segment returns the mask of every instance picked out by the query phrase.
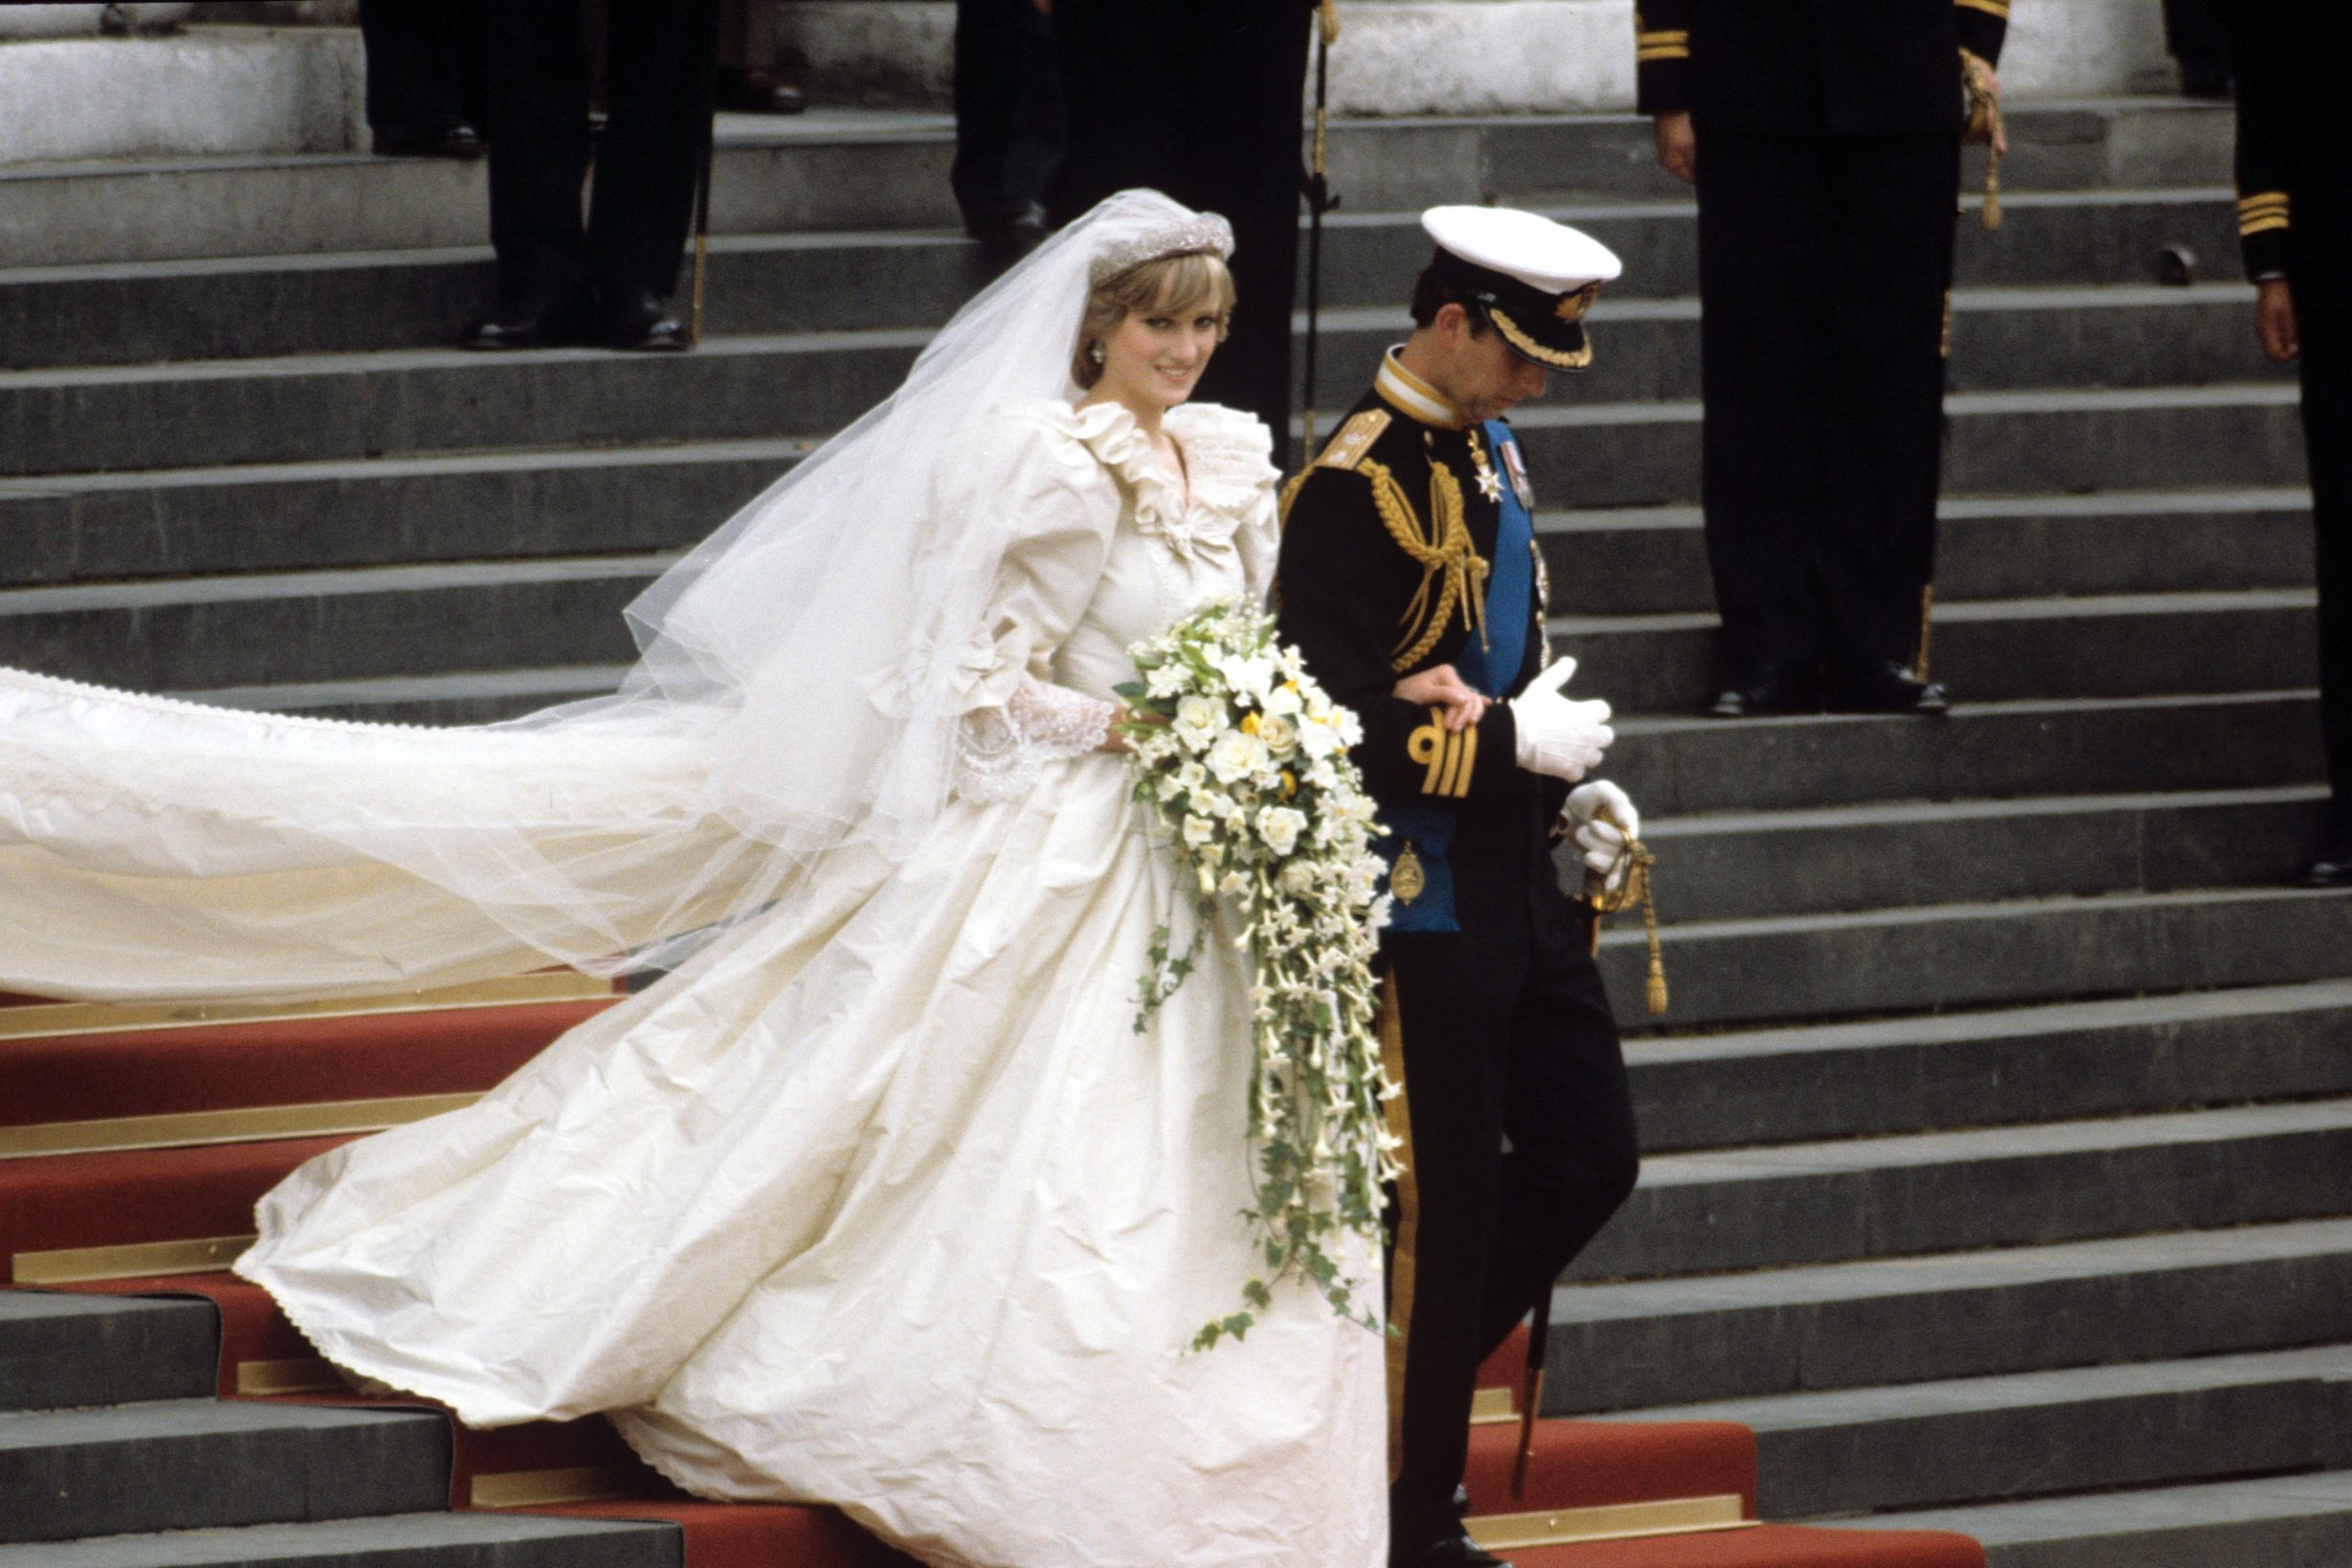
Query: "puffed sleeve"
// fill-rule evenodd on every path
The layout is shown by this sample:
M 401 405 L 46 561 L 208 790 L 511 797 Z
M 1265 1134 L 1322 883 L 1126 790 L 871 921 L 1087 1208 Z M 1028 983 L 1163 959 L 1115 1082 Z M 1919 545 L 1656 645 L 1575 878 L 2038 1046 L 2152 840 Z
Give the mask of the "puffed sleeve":
M 1460 799 L 1491 795 L 1519 788 L 1514 722 L 1507 704 L 1490 704 L 1481 722 L 1459 732 L 1447 731 L 1443 709 L 1406 702 L 1391 694 L 1399 676 L 1391 661 L 1400 611 L 1412 598 L 1420 574 L 1390 541 L 1378 520 L 1369 480 L 1357 471 L 1310 468 L 1290 504 L 1282 538 L 1277 596 L 1280 635 L 1299 648 L 1310 671 L 1333 698 L 1357 713 L 1365 737 L 1354 754 L 1373 791 L 1385 798 Z
M 1060 685 L 1052 678 L 1052 658 L 1093 599 L 1122 504 L 1116 482 L 1082 437 L 1083 426 L 1064 409 L 1009 413 L 1005 437 L 1016 446 L 1009 471 L 974 510 L 1001 535 L 981 616 L 958 655 L 961 717 L 952 787 L 969 800 L 1014 798 L 1033 786 L 1045 762 L 1099 749 L 1118 713 L 1120 705 Z

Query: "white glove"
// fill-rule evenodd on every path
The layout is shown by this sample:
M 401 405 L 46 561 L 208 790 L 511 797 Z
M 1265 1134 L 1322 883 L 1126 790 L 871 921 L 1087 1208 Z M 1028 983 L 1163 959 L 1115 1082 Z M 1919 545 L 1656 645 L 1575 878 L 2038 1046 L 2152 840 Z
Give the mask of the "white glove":
M 1607 876 L 1618 864 L 1627 842 L 1640 837 L 1640 816 L 1626 793 L 1612 782 L 1596 781 L 1579 786 L 1569 794 L 1561 813 L 1572 827 L 1572 838 L 1582 852 L 1585 865 L 1597 875 Z
M 1612 710 L 1605 701 L 1569 701 L 1558 692 L 1577 668 L 1577 660 L 1565 657 L 1540 673 L 1509 706 L 1514 720 L 1517 765 L 1534 772 L 1574 783 L 1599 763 L 1615 736 L 1608 724 Z

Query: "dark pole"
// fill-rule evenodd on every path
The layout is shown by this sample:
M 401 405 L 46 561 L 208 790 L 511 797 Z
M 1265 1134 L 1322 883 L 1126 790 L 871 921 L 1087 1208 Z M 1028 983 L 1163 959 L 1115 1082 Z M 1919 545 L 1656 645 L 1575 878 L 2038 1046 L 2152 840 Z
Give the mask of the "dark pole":
M 1319 331 L 1321 248 L 1324 214 L 1338 204 L 1330 190 L 1327 168 L 1328 101 L 1328 74 L 1330 51 L 1339 33 L 1335 0 L 1322 0 L 1318 9 L 1315 102 L 1310 173 L 1308 182 L 1310 219 L 1307 264 L 1307 334 L 1303 359 L 1304 398 L 1302 461 L 1313 461 L 1316 437 L 1317 357 Z

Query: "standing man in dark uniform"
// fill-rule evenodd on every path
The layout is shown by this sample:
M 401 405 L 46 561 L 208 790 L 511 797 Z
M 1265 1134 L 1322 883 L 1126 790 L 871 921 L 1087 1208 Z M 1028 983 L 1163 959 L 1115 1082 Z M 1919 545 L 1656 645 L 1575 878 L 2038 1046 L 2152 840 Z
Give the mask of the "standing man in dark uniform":
M 1698 189 L 1705 529 L 1721 624 L 1719 716 L 1818 710 L 1938 713 L 1949 703 L 1915 673 L 1932 572 L 1965 60 L 1991 89 L 2008 0 L 1643 0 L 1637 15 L 1639 108 L 1653 116 L 1661 163 Z
M 490 236 L 497 255 L 500 300 L 496 313 L 468 326 L 460 346 L 483 349 L 598 343 L 622 349 L 673 350 L 690 347 L 685 329 L 668 311 L 690 226 L 700 154 L 708 124 L 718 0 L 607 0 L 606 123 L 597 147 L 590 216 L 581 222 L 581 193 L 590 162 L 590 81 L 580 0 L 498 0 L 481 10 L 485 130 L 489 138 Z
M 1229 219 L 1238 236 L 1232 265 L 1239 300 L 1229 337 L 1203 376 L 1198 396 L 1253 412 L 1273 431 L 1278 463 L 1287 448 L 1291 402 L 1291 308 L 1295 292 L 1303 175 L 1301 142 L 1306 66 L 1315 0 L 1052 0 L 1066 119 L 1064 151 L 1049 205 L 1054 223 L 1065 223 L 1115 190 L 1144 186 Z
M 1386 356 L 1376 383 L 1289 494 L 1277 591 L 1280 627 L 1331 694 L 1361 715 L 1365 738 L 1355 753 L 1380 809 L 1395 916 L 1383 938 L 1382 1040 L 1405 1092 L 1390 1110 L 1407 1167 L 1393 1207 L 1390 1288 L 1391 1562 L 1412 1568 L 1497 1562 L 1464 1536 L 1453 1498 L 1463 1476 L 1475 1372 L 1632 1190 L 1639 1159 L 1619 1038 L 1590 949 L 1592 912 L 1558 887 L 1553 836 L 1566 830 L 1603 874 L 1640 826 L 1630 800 L 1611 783 L 1579 783 L 1610 743 L 1607 705 L 1559 695 L 1575 661 L 1550 661 L 1544 635 L 1545 592 L 1525 465 L 1501 413 L 1543 389 L 1547 370 L 1589 363 L 1581 316 L 1618 260 L 1590 237 L 1527 213 L 1441 207 L 1422 220 L 1440 248 L 1415 290 L 1413 336 Z
M 2343 94 L 2343 62 L 2352 56 L 2352 15 L 2339 0 L 2240 0 L 2231 22 L 2238 77 L 2237 174 L 2242 242 L 2247 270 L 2258 286 L 2257 328 L 2262 347 L 2274 361 L 2298 360 L 2318 553 L 2321 708 L 2333 808 L 2328 831 L 2300 880 L 2318 886 L 2352 886 L 2352 103 Z

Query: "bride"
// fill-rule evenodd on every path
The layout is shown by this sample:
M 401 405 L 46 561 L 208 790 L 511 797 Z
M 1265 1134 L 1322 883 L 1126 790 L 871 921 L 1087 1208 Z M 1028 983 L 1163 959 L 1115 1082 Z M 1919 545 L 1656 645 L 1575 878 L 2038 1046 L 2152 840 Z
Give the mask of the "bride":
M 565 963 L 671 973 L 565 1037 L 475 1106 L 342 1147 L 297 1170 L 259 1204 L 259 1242 L 236 1263 L 347 1373 L 444 1401 L 478 1426 L 606 1412 L 644 1459 L 700 1496 L 832 1503 L 926 1562 L 977 1568 L 1368 1568 L 1385 1559 L 1382 1342 L 1304 1288 L 1283 1287 L 1244 1340 L 1195 1355 L 1185 1345 L 1253 1272 L 1244 1121 L 1250 1027 L 1244 955 L 1223 939 L 1139 1034 L 1135 1000 L 1155 928 L 1178 906 L 1172 860 L 1146 838 L 1112 728 L 1129 646 L 1213 597 L 1264 594 L 1276 548 L 1268 433 L 1246 414 L 1185 402 L 1225 323 L 1230 230 L 1151 192 L 1125 192 L 1074 224 L 958 313 L 893 396 L 759 498 L 632 606 L 643 658 L 618 695 L 491 727 L 438 731 L 229 712 L 0 671 L 0 989 L 89 998 L 347 995 Z

